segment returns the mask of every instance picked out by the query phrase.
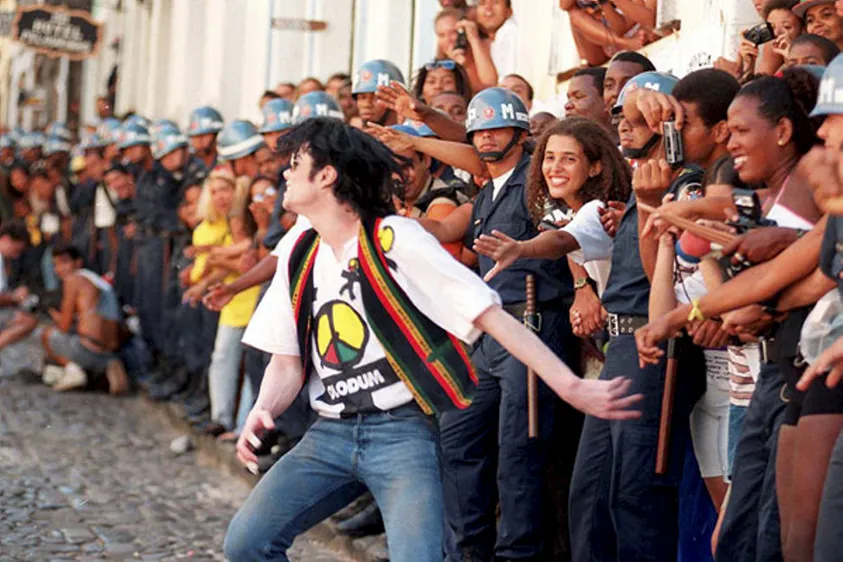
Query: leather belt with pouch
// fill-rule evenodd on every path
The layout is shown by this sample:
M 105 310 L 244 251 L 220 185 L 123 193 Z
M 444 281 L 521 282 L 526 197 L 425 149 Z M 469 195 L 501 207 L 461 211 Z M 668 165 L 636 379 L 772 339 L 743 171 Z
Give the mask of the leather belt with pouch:
M 606 329 L 610 337 L 612 338 L 624 335 L 634 335 L 636 330 L 646 325 L 649 321 L 648 317 L 640 316 L 623 315 L 613 314 L 607 314 Z
M 526 311 L 527 307 L 526 301 L 520 303 L 506 304 L 502 306 L 505 311 L 531 329 L 535 332 L 540 332 L 542 323 L 541 305 L 538 303 L 536 313 L 532 315 L 528 315 Z

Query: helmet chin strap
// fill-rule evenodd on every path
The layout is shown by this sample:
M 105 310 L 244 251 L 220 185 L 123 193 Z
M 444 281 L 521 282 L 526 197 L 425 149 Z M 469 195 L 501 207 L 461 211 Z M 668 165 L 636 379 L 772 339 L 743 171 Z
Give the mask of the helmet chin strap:
M 622 148 L 622 155 L 628 159 L 641 159 L 646 157 L 652 149 L 661 140 L 662 136 L 654 133 L 649 140 L 641 148 Z
M 520 130 L 516 130 L 508 144 L 500 151 L 492 151 L 482 152 L 478 151 L 479 158 L 485 162 L 496 162 L 502 160 L 520 140 L 522 134 Z

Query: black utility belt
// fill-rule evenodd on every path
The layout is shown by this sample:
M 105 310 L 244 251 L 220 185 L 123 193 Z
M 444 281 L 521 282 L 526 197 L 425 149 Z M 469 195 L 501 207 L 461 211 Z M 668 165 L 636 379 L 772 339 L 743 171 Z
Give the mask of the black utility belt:
M 606 324 L 606 329 L 610 338 L 618 337 L 624 335 L 634 335 L 636 330 L 644 326 L 650 321 L 646 316 L 623 315 L 613 314 L 611 313 L 607 315 Z
M 157 237 L 170 238 L 176 236 L 178 233 L 178 231 L 174 231 L 166 230 L 150 227 L 145 227 L 141 230 L 143 234 L 148 237 Z
M 561 297 L 553 300 L 536 303 L 534 314 L 527 314 L 527 302 L 510 303 L 502 305 L 503 310 L 530 328 L 537 332 L 541 330 L 542 322 L 542 312 L 563 310 L 570 307 L 572 300 L 569 298 Z

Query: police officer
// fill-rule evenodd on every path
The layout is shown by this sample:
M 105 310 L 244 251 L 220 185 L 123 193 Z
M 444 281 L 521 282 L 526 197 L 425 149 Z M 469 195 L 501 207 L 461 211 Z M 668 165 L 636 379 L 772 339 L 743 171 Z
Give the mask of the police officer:
M 641 419 L 610 423 L 587 415 L 581 438 L 571 488 L 570 500 L 572 560 L 648 560 L 659 561 L 676 559 L 678 534 L 678 490 L 688 433 L 688 419 L 692 405 L 688 371 L 683 372 L 675 401 L 671 437 L 672 458 L 667 476 L 657 476 L 654 471 L 665 372 L 664 365 L 638 369 L 634 330 L 647 323 L 650 286 L 642 261 L 643 242 L 639 245 L 639 214 L 636 195 L 632 194 L 614 239 L 611 272 L 602 300 L 608 315 L 607 327 L 610 338 L 604 369 L 600 376 L 604 381 L 627 375 L 632 381 L 631 392 L 644 394 Z M 644 167 L 664 157 L 661 135 L 653 133 L 642 119 L 634 119 L 624 108 L 625 99 L 640 87 L 670 94 L 678 79 L 665 73 L 645 72 L 630 79 L 622 90 L 613 110 L 615 114 L 624 113 L 619 127 L 624 155 Z M 699 188 L 702 174 L 699 168 L 676 170 L 668 191 L 675 194 Z
M 471 357 L 478 371 L 479 383 L 473 404 L 466 409 L 446 413 L 440 420 L 446 524 L 446 560 L 534 559 L 541 554 L 543 526 L 543 465 L 546 444 L 552 430 L 555 402 L 547 386 L 539 383 L 539 439 L 528 439 L 527 368 L 489 336 L 483 336 Z M 467 133 L 480 158 L 486 163 L 492 179 L 476 198 L 464 246 L 472 248 L 477 237 L 498 230 L 520 241 L 538 235 L 527 206 L 525 191 L 530 159 L 523 146 L 530 127 L 528 112 L 520 98 L 510 91 L 497 87 L 483 90 L 474 97 L 468 108 Z M 572 338 L 567 311 L 573 296 L 573 283 L 566 261 L 524 259 L 489 282 L 500 295 L 505 309 L 520 320 L 528 320 L 540 338 L 562 359 Z M 535 276 L 538 317 L 526 319 L 526 278 L 527 274 Z M 490 271 L 495 261 L 479 255 L 480 276 Z M 502 514 L 497 527 L 495 514 L 496 488 Z
M 128 168 L 134 172 L 136 189 L 135 203 L 136 233 L 135 239 L 137 271 L 134 299 L 144 339 L 157 363 L 157 368 L 148 381 L 149 388 L 155 388 L 170 379 L 169 366 L 164 354 L 166 342 L 162 320 L 164 309 L 164 297 L 169 267 L 172 237 L 179 228 L 179 220 L 177 212 L 182 190 L 182 178 L 176 177 L 177 171 L 184 165 L 183 156 L 176 155 L 167 159 L 167 166 L 154 159 L 150 146 L 151 138 L 146 128 L 136 123 L 129 122 L 123 126 L 120 145 Z M 163 143 L 156 147 L 156 154 L 163 157 L 187 145 L 186 138 L 174 131 L 172 144 Z
M 0 137 L 0 173 L 4 176 L 8 176 L 12 165 L 15 163 L 16 155 L 16 142 L 11 134 L 2 134 Z
M 129 170 L 135 179 L 136 185 L 140 186 L 140 181 L 143 175 L 152 173 L 154 165 L 154 159 L 150 151 L 151 136 L 147 128 L 136 121 L 127 121 L 120 126 L 117 146 L 122 156 L 122 162 Z
M 96 133 L 103 144 L 103 156 L 105 160 L 109 165 L 113 162 L 121 159 L 120 151 L 118 147 L 119 137 L 121 122 L 113 116 L 105 119 L 97 126 Z
M 395 112 L 376 102 L 375 94 L 378 86 L 388 86 L 393 80 L 404 84 L 404 77 L 398 68 L 392 63 L 386 60 L 376 59 L 362 64 L 356 75 L 352 88 L 352 95 L 356 102 L 360 116 L 364 123 L 373 122 L 383 126 L 398 124 L 398 119 Z
M 23 133 L 20 137 L 17 144 L 18 147 L 19 157 L 28 167 L 42 158 L 42 147 L 46 139 L 42 132 L 35 132 Z
M 217 160 L 216 135 L 224 127 L 224 120 L 221 114 L 214 108 L 207 106 L 200 106 L 190 113 L 187 133 L 194 155 L 204 163 L 207 170 L 211 170 L 216 166 Z

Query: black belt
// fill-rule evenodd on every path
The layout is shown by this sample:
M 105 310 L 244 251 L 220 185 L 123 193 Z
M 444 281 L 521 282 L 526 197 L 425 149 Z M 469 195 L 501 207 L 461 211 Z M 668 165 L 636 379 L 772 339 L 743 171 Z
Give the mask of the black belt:
M 606 325 L 606 329 L 610 337 L 614 338 L 623 335 L 634 335 L 636 330 L 644 326 L 649 322 L 648 318 L 643 316 L 621 315 L 611 313 L 607 315 Z
M 526 302 L 521 302 L 502 305 L 503 310 L 536 332 L 541 331 L 542 321 L 542 311 L 549 311 L 570 308 L 572 302 L 570 298 L 563 297 L 539 303 L 536 303 L 536 312 L 532 315 L 528 315 L 526 310 L 527 306 Z
M 173 236 L 177 233 L 174 231 L 165 230 L 152 227 L 144 227 L 143 234 L 148 237 L 163 237 L 168 238 Z

